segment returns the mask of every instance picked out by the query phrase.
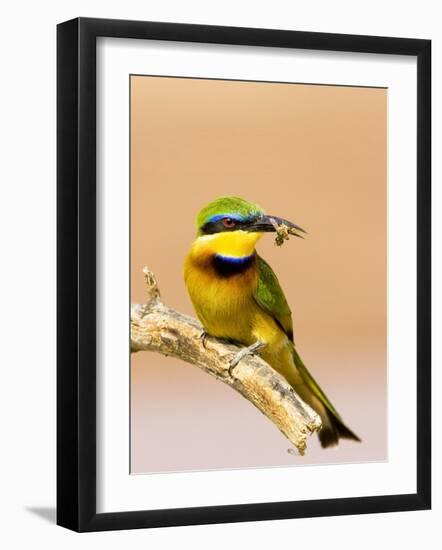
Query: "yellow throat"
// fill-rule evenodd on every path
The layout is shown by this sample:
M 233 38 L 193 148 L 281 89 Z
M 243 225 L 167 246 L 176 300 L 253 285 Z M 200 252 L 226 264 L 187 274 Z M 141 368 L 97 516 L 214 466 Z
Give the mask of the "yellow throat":
M 190 254 L 195 258 L 199 256 L 204 256 L 216 254 L 229 257 L 239 258 L 251 255 L 254 251 L 256 244 L 261 237 L 262 233 L 238 230 L 236 231 L 218 233 L 211 235 L 205 235 L 198 237 L 194 242 Z

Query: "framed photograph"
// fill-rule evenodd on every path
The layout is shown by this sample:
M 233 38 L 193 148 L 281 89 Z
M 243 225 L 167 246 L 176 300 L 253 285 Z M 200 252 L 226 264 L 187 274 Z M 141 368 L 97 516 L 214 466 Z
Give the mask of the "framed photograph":
M 78 531 L 91 531 L 429 509 L 431 504 L 430 257 L 430 87 L 431 45 L 430 40 L 81 18 L 58 25 L 58 243 L 57 524 Z

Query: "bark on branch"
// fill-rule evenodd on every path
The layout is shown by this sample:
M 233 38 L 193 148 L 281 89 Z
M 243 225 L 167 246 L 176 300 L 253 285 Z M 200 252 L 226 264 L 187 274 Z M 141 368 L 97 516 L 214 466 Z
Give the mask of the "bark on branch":
M 207 336 L 204 342 L 202 336 L 203 328 L 198 321 L 191 317 L 182 314 L 169 307 L 162 302 L 155 277 L 146 266 L 143 270 L 147 289 L 147 301 L 144 305 L 134 304 L 131 309 L 131 352 L 144 350 L 158 352 L 165 355 L 179 358 L 198 367 L 236 390 L 257 407 L 264 415 L 268 417 L 296 448 L 300 454 L 304 454 L 307 436 L 321 427 L 320 417 L 306 404 L 298 396 L 284 378 L 280 375 L 258 356 L 246 356 L 229 374 L 229 361 L 242 348 Z

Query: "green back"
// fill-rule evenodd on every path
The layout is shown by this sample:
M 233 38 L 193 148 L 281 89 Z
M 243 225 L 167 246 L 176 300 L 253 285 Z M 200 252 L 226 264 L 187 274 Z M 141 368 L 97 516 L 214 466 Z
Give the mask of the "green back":
M 292 342 L 293 342 L 293 329 L 291 311 L 289 307 L 283 291 L 274 272 L 264 259 L 258 256 L 258 266 L 259 272 L 258 283 L 255 295 L 255 300 L 266 312 L 270 314 L 284 331 Z M 310 389 L 335 417 L 340 419 L 340 416 L 327 397 L 305 366 L 302 360 L 298 354 L 293 344 L 293 356 L 294 362 L 305 383 Z
M 293 329 L 291 312 L 283 291 L 274 272 L 267 262 L 258 255 L 258 271 L 259 269 L 258 283 L 255 294 L 255 299 L 262 309 L 269 313 L 281 327 L 292 342 L 293 340 Z

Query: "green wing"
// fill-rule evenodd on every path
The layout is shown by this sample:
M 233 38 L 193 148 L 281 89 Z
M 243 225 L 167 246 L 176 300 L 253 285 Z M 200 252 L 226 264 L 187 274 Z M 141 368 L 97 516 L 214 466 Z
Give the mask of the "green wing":
M 291 311 L 286 300 L 284 293 L 273 270 L 264 259 L 258 256 L 258 282 L 255 294 L 255 299 L 262 309 L 269 313 L 281 327 L 287 335 L 292 342 L 293 340 L 293 329 Z
M 297 352 L 294 345 L 293 347 L 293 356 L 294 362 L 304 381 L 310 389 L 316 396 L 336 418 L 340 420 L 340 416 L 324 392 L 305 366 L 301 358 Z
M 257 288 L 255 294 L 255 299 L 260 306 L 275 319 L 293 343 L 293 329 L 291 312 L 282 289 L 275 274 L 272 269 L 265 260 L 258 256 L 258 264 L 259 274 Z M 341 418 L 331 403 L 324 392 L 312 376 L 304 364 L 293 344 L 293 356 L 294 362 L 304 381 L 312 391 L 337 419 Z

